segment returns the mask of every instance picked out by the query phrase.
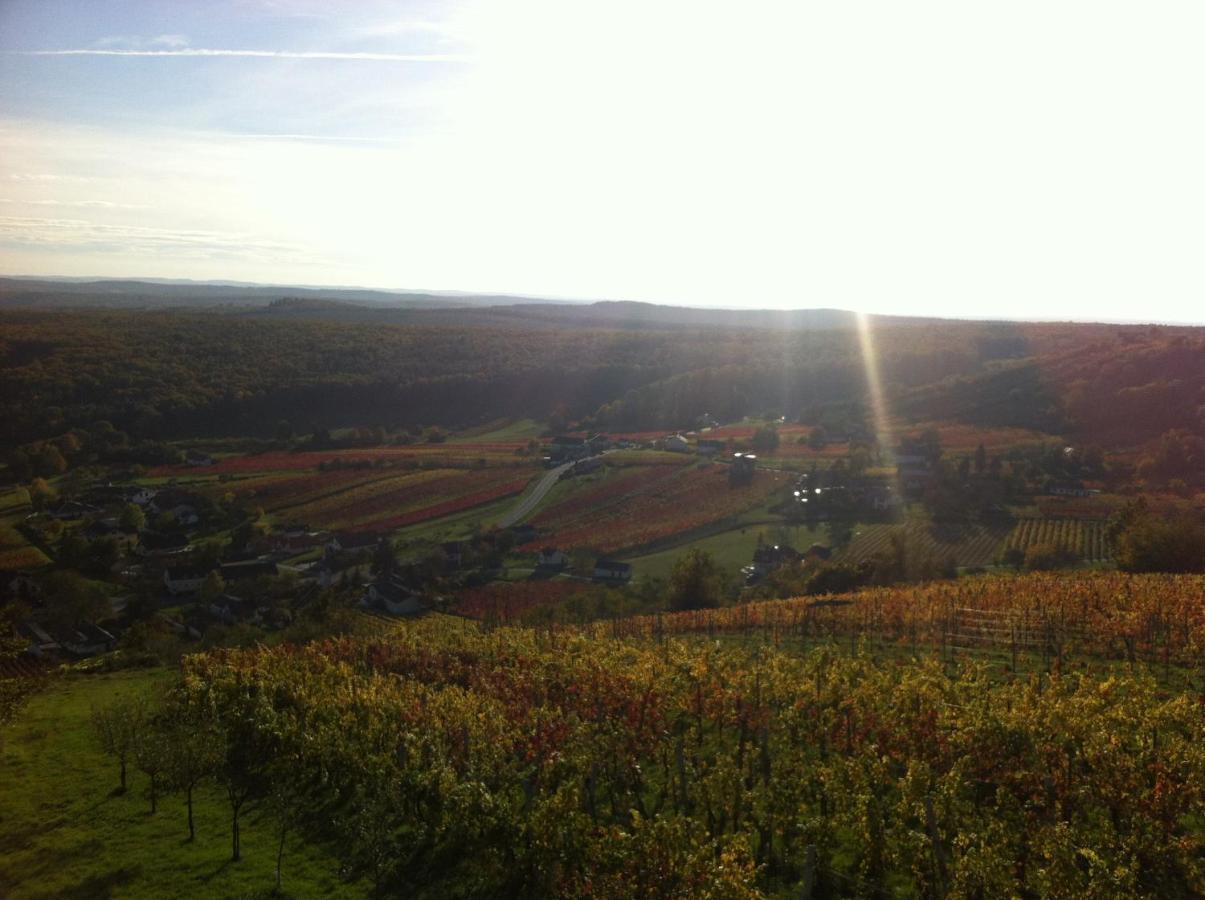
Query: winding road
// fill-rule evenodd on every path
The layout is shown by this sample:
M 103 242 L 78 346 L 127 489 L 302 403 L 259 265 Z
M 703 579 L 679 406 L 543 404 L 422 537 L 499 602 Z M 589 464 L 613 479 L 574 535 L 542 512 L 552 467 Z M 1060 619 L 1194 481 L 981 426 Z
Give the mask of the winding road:
M 547 471 L 531 491 L 520 497 L 517 503 L 508 513 L 498 520 L 499 527 L 504 528 L 510 527 L 518 523 L 534 509 L 563 473 L 574 465 L 573 461 L 563 464 Z

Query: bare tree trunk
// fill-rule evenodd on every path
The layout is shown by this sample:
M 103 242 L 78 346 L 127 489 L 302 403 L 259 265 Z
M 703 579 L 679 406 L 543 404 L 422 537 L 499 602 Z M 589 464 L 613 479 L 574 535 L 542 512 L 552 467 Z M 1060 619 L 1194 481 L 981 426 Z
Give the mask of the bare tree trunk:
M 288 829 L 286 825 L 282 822 L 276 862 L 276 890 L 278 894 L 281 890 L 282 879 L 281 875 L 282 859 Z
M 239 818 L 239 811 L 237 806 L 233 808 L 232 825 L 232 861 L 238 861 L 241 859 L 240 846 Z
M 195 832 L 193 810 L 193 788 L 190 784 L 186 790 L 187 814 L 188 819 L 189 839 L 190 842 L 195 840 Z

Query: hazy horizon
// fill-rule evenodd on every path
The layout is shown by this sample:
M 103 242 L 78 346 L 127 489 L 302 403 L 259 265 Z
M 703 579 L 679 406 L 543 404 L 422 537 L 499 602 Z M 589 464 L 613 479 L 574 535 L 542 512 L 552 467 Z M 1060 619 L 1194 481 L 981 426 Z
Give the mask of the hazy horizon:
M 898 315 L 1030 320 L 1202 322 L 1205 274 L 1197 260 L 1203 238 L 1205 131 L 1191 111 L 1205 66 L 1196 46 L 1205 11 L 1186 2 L 1139 10 L 1117 4 L 1025 3 L 994 10 L 949 3 L 838 5 L 765 3 L 739 11 L 712 3 L 364 3 L 348 8 L 303 0 L 229 0 L 207 5 L 10 1 L 0 8 L 0 270 L 35 277 L 159 278 L 634 301 L 714 308 L 835 308 Z

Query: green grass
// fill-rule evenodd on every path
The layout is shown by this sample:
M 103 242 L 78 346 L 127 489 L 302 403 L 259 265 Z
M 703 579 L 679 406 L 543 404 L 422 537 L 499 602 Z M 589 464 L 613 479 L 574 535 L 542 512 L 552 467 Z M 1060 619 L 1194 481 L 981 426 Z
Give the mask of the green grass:
M 30 505 L 29 492 L 24 488 L 17 488 L 0 494 L 0 512 L 5 513 L 27 509 Z
M 634 579 L 643 576 L 665 578 L 669 576 L 677 559 L 693 548 L 708 552 L 724 570 L 735 576 L 742 567 L 750 564 L 760 535 L 765 543 L 773 543 L 779 534 L 785 531 L 789 536 L 790 543 L 798 550 L 805 550 L 815 542 L 827 543 L 827 538 L 822 530 L 810 530 L 805 527 L 780 526 L 773 524 L 748 524 L 743 526 L 688 542 L 657 552 L 640 556 L 627 556 L 624 560 L 632 564 Z
M 489 443 L 519 441 L 526 441 L 532 438 L 538 438 L 545 429 L 544 425 L 531 419 L 522 419 L 513 421 L 499 420 L 477 428 L 468 429 L 449 437 L 446 443 Z
M 503 516 L 518 501 L 522 494 L 517 494 L 503 499 L 449 515 L 404 527 L 395 532 L 396 538 L 403 543 L 425 541 L 440 542 L 464 539 L 470 536 L 476 526 L 485 526 Z
M 256 809 L 244 814 L 242 832 L 243 860 L 231 863 L 228 809 L 218 786 L 206 784 L 195 794 L 196 842 L 188 843 L 184 801 L 174 794 L 160 799 L 158 814 L 151 816 L 145 794 L 147 779 L 131 767 L 128 793 L 117 795 L 118 767 L 98 750 L 92 739 L 89 720 L 92 703 L 104 703 L 117 694 L 147 691 L 171 678 L 170 672 L 162 670 L 62 677 L 35 698 L 0 734 L 0 892 L 4 898 L 196 897 L 245 897 L 269 895 L 274 886 L 275 840 L 272 820 Z M 336 861 L 321 849 L 292 838 L 286 845 L 283 868 L 285 895 L 294 897 L 363 896 L 363 890 L 338 880 Z

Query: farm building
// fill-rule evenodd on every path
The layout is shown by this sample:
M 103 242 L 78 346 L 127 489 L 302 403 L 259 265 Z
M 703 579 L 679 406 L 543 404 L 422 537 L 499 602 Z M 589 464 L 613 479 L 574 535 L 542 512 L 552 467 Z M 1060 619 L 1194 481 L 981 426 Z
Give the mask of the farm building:
M 421 594 L 404 584 L 395 577 L 379 580 L 370 584 L 361 602 L 364 606 L 376 606 L 396 615 L 412 615 L 422 612 L 426 609 Z
M 680 434 L 675 434 L 668 437 L 664 440 L 664 449 L 672 452 L 687 453 L 691 452 L 691 446 L 688 440 Z

